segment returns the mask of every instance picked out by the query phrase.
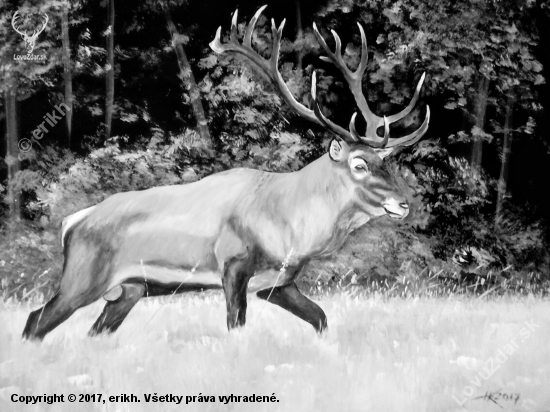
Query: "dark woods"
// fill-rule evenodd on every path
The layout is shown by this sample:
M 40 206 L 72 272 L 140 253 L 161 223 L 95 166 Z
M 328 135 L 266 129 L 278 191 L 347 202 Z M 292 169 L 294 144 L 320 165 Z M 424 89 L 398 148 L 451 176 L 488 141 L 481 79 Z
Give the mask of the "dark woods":
M 336 260 L 311 264 L 303 281 L 313 290 L 361 286 L 367 289 L 388 288 L 404 294 L 434 290 L 471 291 L 524 292 L 547 290 L 549 260 L 547 246 L 550 233 L 550 160 L 548 152 L 550 92 L 547 82 L 550 64 L 550 8 L 544 1 L 479 0 L 324 1 L 287 0 L 270 3 L 263 14 L 279 23 L 286 18 L 279 69 L 296 99 L 309 106 L 312 70 L 318 70 L 318 88 L 324 113 L 344 128 L 357 108 L 338 70 L 318 58 L 323 54 L 312 32 L 314 21 L 331 47 L 335 46 L 329 28 L 340 34 L 347 63 L 353 69 L 358 65 L 360 38 L 357 21 L 365 27 L 370 57 L 362 88 L 377 115 L 395 114 L 407 104 L 423 71 L 427 75 L 418 109 L 391 129 L 392 135 L 401 136 L 419 127 L 428 103 L 432 111 L 430 127 L 422 142 L 395 155 L 391 167 L 409 189 L 414 212 L 406 225 L 392 226 L 384 219 L 356 234 Z M 5 1 L 0 6 L 0 232 L 0 275 L 3 298 L 28 298 L 54 287 L 63 262 L 57 234 L 61 218 L 118 192 L 193 181 L 215 172 L 242 166 L 278 172 L 297 170 L 324 152 L 331 135 L 293 116 L 258 73 L 237 56 L 216 55 L 208 46 L 219 26 L 227 37 L 231 13 L 239 7 L 239 23 L 247 22 L 263 2 L 132 1 L 126 0 L 79 1 L 47 0 L 39 1 Z M 23 38 L 11 25 L 14 12 L 21 14 L 17 27 L 31 35 L 46 12 L 49 19 L 32 52 L 43 60 L 20 60 L 29 53 Z M 254 48 L 264 55 L 271 50 L 271 23 L 262 16 L 253 39 Z M 359 133 L 365 130 L 364 120 L 358 117 Z

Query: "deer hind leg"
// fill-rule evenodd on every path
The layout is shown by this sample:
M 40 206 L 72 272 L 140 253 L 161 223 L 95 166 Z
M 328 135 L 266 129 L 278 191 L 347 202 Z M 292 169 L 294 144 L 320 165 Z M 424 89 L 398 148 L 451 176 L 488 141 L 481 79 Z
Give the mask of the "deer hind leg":
M 103 333 L 112 333 L 116 331 L 122 323 L 130 311 L 144 294 L 146 288 L 144 284 L 132 283 L 128 283 L 121 285 L 122 293 L 116 300 L 107 302 L 102 312 L 90 330 L 88 335 L 93 336 Z
M 62 294 L 58 293 L 40 309 L 34 311 L 29 315 L 23 334 L 23 340 L 42 340 L 45 336 L 45 335 L 65 321 L 73 314 L 76 309 L 73 305 L 71 305 L 69 300 L 64 298 Z
M 327 328 L 327 319 L 323 310 L 315 303 L 301 293 L 294 282 L 290 284 L 263 290 L 258 292 L 257 296 L 262 299 L 279 306 L 295 315 L 305 321 L 311 324 L 319 334 Z
M 23 335 L 23 339 L 42 340 L 44 336 L 70 317 L 76 310 L 92 303 L 99 299 L 106 291 L 106 279 L 109 273 L 109 266 L 105 264 L 105 255 L 88 245 L 82 243 L 73 248 L 73 257 L 66 258 L 66 264 L 58 293 L 42 308 L 30 313 Z
M 229 260 L 224 266 L 224 274 L 222 282 L 224 293 L 226 298 L 227 316 L 227 326 L 229 330 L 239 327 L 244 326 L 246 322 L 247 296 L 247 290 L 248 282 L 254 272 L 251 261 L 253 260 L 248 257 L 235 257 Z
M 40 309 L 33 311 L 29 316 L 23 334 L 23 339 L 36 340 L 41 340 L 50 332 L 70 317 L 76 310 L 89 304 L 95 301 L 100 297 L 102 293 L 101 289 L 95 289 L 87 290 L 80 287 L 76 288 L 65 288 L 62 280 L 60 291 L 44 306 Z

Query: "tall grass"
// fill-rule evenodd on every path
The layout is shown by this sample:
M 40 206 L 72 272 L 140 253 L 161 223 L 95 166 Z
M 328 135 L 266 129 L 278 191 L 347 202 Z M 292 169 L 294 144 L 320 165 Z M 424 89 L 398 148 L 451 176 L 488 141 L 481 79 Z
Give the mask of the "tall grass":
M 319 300 L 329 319 L 329 331 L 319 337 L 310 326 L 281 309 L 263 301 L 250 298 L 246 328 L 228 333 L 225 324 L 225 302 L 220 292 L 141 300 L 114 335 L 89 338 L 86 334 L 103 307 L 101 302 L 80 310 L 39 344 L 20 341 L 20 335 L 31 307 L 25 304 L 0 303 L 0 411 L 169 411 L 173 410 L 226 411 L 464 411 L 452 396 L 463 402 L 467 385 L 475 390 L 462 406 L 471 411 L 550 411 L 550 303 L 545 299 L 495 297 L 490 300 L 461 297 L 401 299 L 378 295 L 368 298 L 341 294 Z M 84 393 L 108 395 L 136 394 L 141 403 L 71 403 L 24 405 L 10 402 L 12 393 L 30 395 Z M 146 403 L 143 394 L 214 395 L 217 403 Z M 276 395 L 279 403 L 219 403 L 218 395 Z M 513 338 L 518 348 L 486 379 L 484 369 Z M 520 333 L 526 327 L 525 320 L 539 325 L 526 337 Z

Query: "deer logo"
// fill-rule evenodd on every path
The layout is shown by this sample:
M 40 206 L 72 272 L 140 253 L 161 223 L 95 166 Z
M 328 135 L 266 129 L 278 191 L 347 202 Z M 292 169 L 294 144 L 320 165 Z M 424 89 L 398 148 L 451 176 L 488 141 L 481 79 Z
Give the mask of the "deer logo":
M 22 36 L 25 43 L 26 43 L 27 53 L 30 54 L 32 53 L 35 47 L 38 36 L 45 29 L 49 19 L 47 14 L 44 14 L 44 21 L 42 27 L 33 31 L 31 35 L 29 35 L 27 30 L 23 31 L 20 30 L 22 19 L 18 11 L 12 16 L 12 25 L 15 31 Z

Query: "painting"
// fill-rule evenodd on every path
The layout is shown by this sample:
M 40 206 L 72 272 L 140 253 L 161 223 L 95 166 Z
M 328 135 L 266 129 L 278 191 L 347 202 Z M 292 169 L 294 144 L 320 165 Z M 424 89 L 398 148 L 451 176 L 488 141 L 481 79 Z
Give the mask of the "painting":
M 277 19 L 288 14 L 292 30 L 265 17 L 267 5 L 247 4 L 229 14 L 237 4 L 154 1 L 134 4 L 127 1 L 77 2 L 43 0 L 2 5 L 2 58 L 6 168 L 0 188 L 1 273 L 0 408 L 4 411 L 149 411 L 153 410 L 356 411 L 543 411 L 548 410 L 550 316 L 548 297 L 550 283 L 544 200 L 534 195 L 526 199 L 510 177 L 513 140 L 529 135 L 534 144 L 543 144 L 544 128 L 537 123 L 544 105 L 544 55 L 537 47 L 545 41 L 541 22 L 550 20 L 550 10 L 538 4 L 487 0 L 477 4 L 412 0 L 383 2 L 329 1 L 322 4 L 295 0 L 269 5 Z M 529 182 L 541 190 L 547 182 L 533 178 Z M 531 160 L 540 171 L 546 155 Z M 514 153 L 515 163 L 528 160 Z M 31 114 L 23 123 L 23 108 Z

